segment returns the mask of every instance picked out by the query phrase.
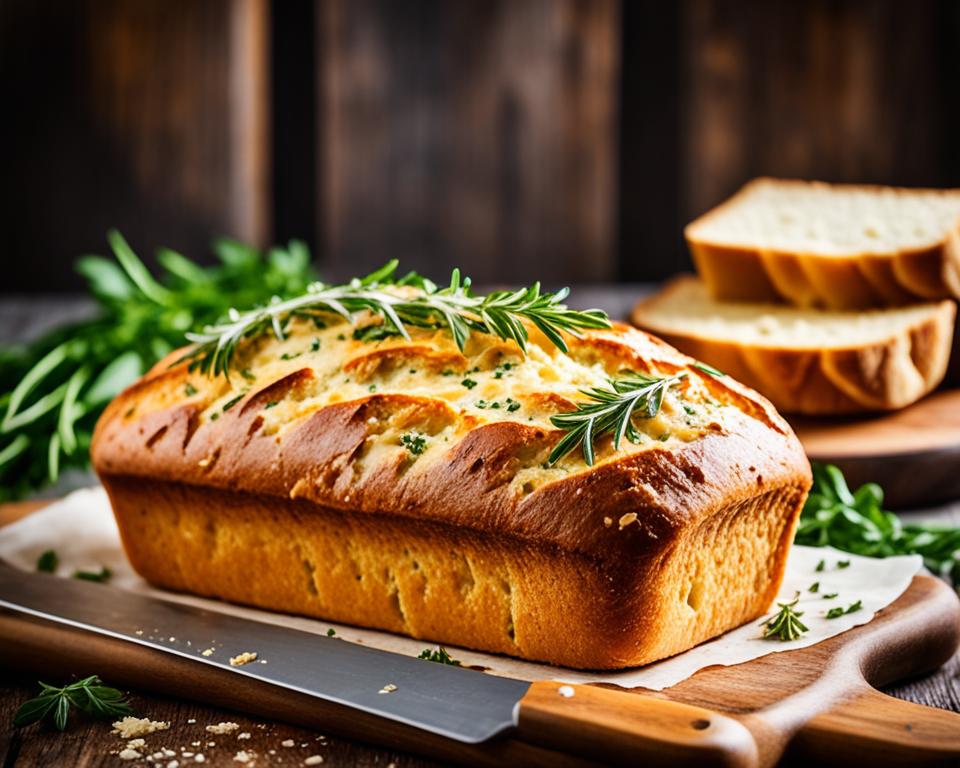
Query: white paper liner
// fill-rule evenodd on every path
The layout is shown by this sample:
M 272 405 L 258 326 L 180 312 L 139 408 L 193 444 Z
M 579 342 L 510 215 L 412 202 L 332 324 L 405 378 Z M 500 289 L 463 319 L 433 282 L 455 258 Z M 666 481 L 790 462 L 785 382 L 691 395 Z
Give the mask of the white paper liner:
M 630 688 L 666 689 L 711 665 L 735 665 L 772 653 L 804 648 L 865 623 L 904 592 L 922 566 L 922 558 L 916 555 L 877 559 L 857 556 L 831 549 L 796 546 L 792 549 L 779 601 L 792 600 L 799 591 L 802 620 L 810 630 L 799 639 L 787 642 L 761 639 L 760 621 L 755 621 L 679 655 L 648 666 L 620 672 L 583 672 L 447 646 L 452 656 L 465 665 L 483 667 L 488 673 L 528 680 L 552 679 L 576 683 L 611 683 Z M 52 548 L 59 557 L 58 575 L 68 577 L 78 569 L 95 571 L 105 564 L 113 573 L 110 583 L 115 587 L 323 635 L 332 627 L 341 639 L 403 654 L 416 656 L 431 643 L 387 633 L 264 611 L 155 589 L 134 573 L 123 552 L 109 502 L 102 488 L 82 489 L 17 522 L 0 529 L 0 557 L 19 569 L 34 571 L 39 554 Z M 831 620 L 825 617 L 828 609 L 837 606 L 847 607 L 859 599 L 861 609 Z M 818 593 L 808 591 L 815 582 L 819 582 Z M 845 560 L 851 563 L 844 569 L 836 565 Z M 838 593 L 835 599 L 824 599 L 830 593 Z M 823 571 L 815 570 L 823 560 Z

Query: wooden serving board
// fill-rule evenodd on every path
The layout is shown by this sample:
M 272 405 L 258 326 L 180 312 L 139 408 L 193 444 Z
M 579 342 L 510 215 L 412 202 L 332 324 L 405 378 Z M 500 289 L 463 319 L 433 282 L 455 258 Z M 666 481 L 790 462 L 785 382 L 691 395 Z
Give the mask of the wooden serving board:
M 866 482 L 878 482 L 885 489 L 885 505 L 895 509 L 925 506 L 960 498 L 960 388 L 936 393 L 903 410 L 887 414 L 841 418 L 788 417 L 811 460 L 836 464 L 842 469 L 852 489 Z
M 960 715 L 890 698 L 873 687 L 931 671 L 949 659 L 960 642 L 960 602 L 951 588 L 930 576 L 917 576 L 906 593 L 869 623 L 806 649 L 773 654 L 738 666 L 708 668 L 663 693 L 581 685 L 571 698 L 557 695 L 558 683 L 537 683 L 521 704 L 521 726 L 517 737 L 471 747 L 290 692 L 250 678 L 110 638 L 101 638 L 43 621 L 0 611 L 0 658 L 3 664 L 37 671 L 51 677 L 80 674 L 94 669 L 113 683 L 196 700 L 422 754 L 450 762 L 483 765 L 523 764 L 534 765 L 635 764 L 640 754 L 645 765 L 689 765 L 772 766 L 782 759 L 805 765 L 960 765 Z

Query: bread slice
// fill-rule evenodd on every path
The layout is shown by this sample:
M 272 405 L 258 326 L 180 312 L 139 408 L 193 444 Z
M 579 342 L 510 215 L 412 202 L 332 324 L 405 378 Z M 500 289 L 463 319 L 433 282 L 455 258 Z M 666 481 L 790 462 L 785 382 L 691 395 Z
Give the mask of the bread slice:
M 751 301 L 787 301 L 799 306 L 849 309 L 896 305 L 960 296 L 960 190 L 907 189 L 864 185 L 835 185 L 819 182 L 790 181 L 762 178 L 750 182 L 733 198 L 686 226 L 685 235 L 697 268 L 715 299 Z
M 956 306 L 948 300 L 861 312 L 808 310 L 776 304 L 720 303 L 711 297 L 703 282 L 687 275 L 673 280 L 658 294 L 637 304 L 631 317 L 636 325 L 658 335 L 681 350 L 716 367 L 766 395 L 782 411 L 810 414 L 833 414 L 895 409 L 908 405 L 932 390 L 943 378 L 949 358 Z

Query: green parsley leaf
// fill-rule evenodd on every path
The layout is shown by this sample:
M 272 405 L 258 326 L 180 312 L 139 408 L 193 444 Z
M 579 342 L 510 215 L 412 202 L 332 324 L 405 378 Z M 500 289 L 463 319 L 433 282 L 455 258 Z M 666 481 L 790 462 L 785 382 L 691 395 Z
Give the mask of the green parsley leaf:
M 54 573 L 58 567 L 59 561 L 57 554 L 53 549 L 48 549 L 39 556 L 36 565 L 36 570 L 39 572 Z
M 446 650 L 442 646 L 438 646 L 436 650 L 428 648 L 423 650 L 417 658 L 432 662 L 454 666 L 461 666 L 461 662 L 452 658 Z
M 100 572 L 82 571 L 76 571 L 73 575 L 74 578 L 88 581 L 103 583 L 109 580 L 112 576 L 112 572 L 106 566 L 102 566 Z

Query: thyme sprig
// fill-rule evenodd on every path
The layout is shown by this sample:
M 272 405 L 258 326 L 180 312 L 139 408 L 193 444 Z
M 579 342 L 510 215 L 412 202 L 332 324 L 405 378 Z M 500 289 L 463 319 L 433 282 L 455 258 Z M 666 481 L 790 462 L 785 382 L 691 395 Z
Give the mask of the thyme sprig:
M 102 685 L 98 676 L 91 676 L 63 687 L 56 687 L 40 682 L 41 692 L 37 697 L 29 700 L 20 706 L 14 716 L 14 726 L 19 727 L 51 717 L 56 728 L 61 731 L 65 730 L 71 708 L 77 708 L 96 718 L 105 719 L 132 714 L 132 709 L 120 690 Z
M 603 435 L 612 434 L 614 449 L 618 450 L 624 437 L 636 443 L 641 439 L 633 423 L 634 417 L 652 418 L 657 415 L 661 407 L 664 395 L 669 388 L 685 378 L 685 373 L 664 377 L 656 377 L 638 373 L 632 373 L 621 378 L 611 379 L 609 388 L 593 388 L 580 391 L 593 402 L 579 404 L 576 410 L 552 416 L 550 421 L 554 426 L 567 432 L 550 453 L 547 464 L 552 465 L 582 445 L 584 459 L 589 466 L 594 464 L 594 441 Z
M 463 350 L 472 332 L 491 334 L 515 342 L 525 352 L 528 333 L 523 321 L 532 322 L 557 348 L 567 352 L 563 333 L 577 334 L 580 329 L 610 328 L 608 316 L 600 310 L 574 311 L 562 304 L 568 293 L 568 288 L 555 293 L 541 292 L 540 283 L 513 291 L 497 291 L 485 296 L 473 296 L 470 278 L 462 278 L 458 269 L 453 271 L 449 285 L 442 288 L 413 272 L 399 279 L 395 276 L 398 262 L 394 260 L 366 277 L 339 286 L 318 282 L 310 285 L 304 294 L 285 301 L 277 300 L 264 307 L 241 313 L 231 309 L 227 321 L 207 326 L 200 332 L 186 334 L 195 345 L 181 360 L 190 360 L 193 366 L 206 373 L 227 375 L 239 343 L 271 332 L 280 340 L 285 339 L 287 325 L 294 317 L 311 317 L 319 321 L 322 315 L 336 314 L 352 324 L 358 312 L 367 311 L 379 317 L 386 332 L 409 338 L 408 327 L 444 328 L 450 331 L 457 346 Z M 414 292 L 396 289 L 412 287 Z
M 785 603 L 778 603 L 778 612 L 762 623 L 764 630 L 763 639 L 770 639 L 776 638 L 782 641 L 789 641 L 797 639 L 808 631 L 808 627 L 801 622 L 800 618 L 804 611 L 797 611 L 796 607 L 799 600 L 799 593 L 792 601 Z

